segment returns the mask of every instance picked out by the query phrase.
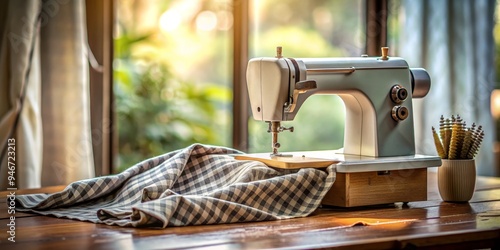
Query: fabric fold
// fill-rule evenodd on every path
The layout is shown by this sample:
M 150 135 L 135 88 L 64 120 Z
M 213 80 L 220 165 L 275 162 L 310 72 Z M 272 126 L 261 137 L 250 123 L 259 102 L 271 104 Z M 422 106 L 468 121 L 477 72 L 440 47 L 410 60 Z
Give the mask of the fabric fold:
M 286 219 L 307 216 L 319 206 L 323 197 L 331 187 L 335 179 L 334 165 L 324 169 L 307 168 L 295 170 L 274 169 L 259 162 L 235 160 L 232 155 L 242 153 L 234 149 L 198 144 L 194 144 L 188 147 L 146 160 L 131 167 L 120 174 L 89 179 L 71 183 L 63 191 L 49 195 L 45 194 L 20 195 L 16 197 L 18 203 L 17 210 L 24 212 L 28 211 L 40 214 L 118 226 L 147 227 L 161 227 L 242 222 Z

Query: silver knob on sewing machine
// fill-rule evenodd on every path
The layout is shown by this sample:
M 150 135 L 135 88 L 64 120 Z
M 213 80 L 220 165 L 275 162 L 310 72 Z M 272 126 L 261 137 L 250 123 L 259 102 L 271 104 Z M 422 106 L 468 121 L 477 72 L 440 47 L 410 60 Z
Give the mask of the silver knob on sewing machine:
M 401 106 L 397 105 L 399 106 L 394 106 L 391 113 L 392 117 L 395 121 L 402 121 L 406 119 L 409 115 L 409 111 L 408 108 L 404 107 L 405 106 Z
M 391 99 L 393 102 L 398 104 L 401 103 L 407 99 L 408 95 L 408 91 L 402 86 L 398 84 L 396 85 L 394 85 L 391 89 Z

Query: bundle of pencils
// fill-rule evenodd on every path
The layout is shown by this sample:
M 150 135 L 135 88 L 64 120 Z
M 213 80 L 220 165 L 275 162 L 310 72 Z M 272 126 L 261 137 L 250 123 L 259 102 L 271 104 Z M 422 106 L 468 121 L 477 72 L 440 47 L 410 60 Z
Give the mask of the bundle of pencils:
M 458 114 L 455 118 L 452 114 L 451 118 L 445 119 L 442 115 L 440 119 L 439 136 L 433 126 L 432 129 L 433 137 L 437 152 L 442 159 L 473 159 L 479 149 L 484 136 L 484 132 L 481 125 L 476 128 L 476 123 L 473 123 L 471 127 L 466 127 L 466 124 Z

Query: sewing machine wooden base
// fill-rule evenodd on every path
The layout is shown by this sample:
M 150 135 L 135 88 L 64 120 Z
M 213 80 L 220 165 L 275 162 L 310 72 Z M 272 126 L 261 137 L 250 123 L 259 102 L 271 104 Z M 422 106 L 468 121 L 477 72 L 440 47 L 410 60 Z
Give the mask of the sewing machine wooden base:
M 321 204 L 344 207 L 351 207 L 384 204 L 399 202 L 424 201 L 427 200 L 427 168 L 421 168 L 419 169 L 393 170 L 389 171 L 379 171 L 356 173 L 341 173 L 337 172 L 336 179 L 332 187 L 323 200 Z
M 434 167 L 442 165 L 439 157 L 419 155 L 391 157 L 371 157 L 340 154 L 339 151 L 309 151 L 301 152 L 283 153 L 289 156 L 272 156 L 266 153 L 256 154 L 236 155 L 235 158 L 241 160 L 255 160 L 260 161 L 271 167 L 291 169 L 302 168 L 325 168 L 332 164 L 336 164 L 336 179 L 332 187 L 323 199 L 322 204 L 343 207 L 350 207 L 385 204 L 400 202 L 422 201 L 427 200 L 427 167 Z

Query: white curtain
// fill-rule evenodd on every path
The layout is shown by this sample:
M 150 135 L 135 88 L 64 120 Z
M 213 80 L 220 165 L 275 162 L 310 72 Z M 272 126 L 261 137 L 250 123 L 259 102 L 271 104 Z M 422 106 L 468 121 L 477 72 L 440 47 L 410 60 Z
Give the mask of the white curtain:
M 45 1 L 27 0 L 0 1 L 0 36 L 2 37 L 0 51 L 0 148 L 1 152 L 0 179 L 0 190 L 13 187 L 7 180 L 11 174 L 15 179 L 14 183 L 16 188 L 32 188 L 53 185 L 63 185 L 81 179 L 94 177 L 94 169 L 90 128 L 89 84 L 88 79 L 88 67 L 85 54 L 86 46 L 85 2 L 80 0 L 49 0 Z M 15 160 L 7 157 L 12 150 L 7 147 L 9 139 L 15 139 Z M 15 172 L 8 173 L 8 162 L 15 163 Z
M 405 0 L 403 4 L 401 35 L 400 42 L 400 56 L 405 58 L 411 67 L 421 67 L 426 68 L 430 75 L 432 80 L 431 90 L 425 98 L 415 101 L 415 112 L 417 153 L 437 155 L 431 133 L 431 126 L 438 127 L 441 114 L 447 117 L 458 114 L 466 121 L 468 126 L 473 122 L 483 126 L 486 135 L 476 160 L 478 175 L 495 175 L 500 173 L 495 173 L 493 147 L 495 135 L 494 123 L 490 110 L 490 96 L 494 86 L 494 59 L 495 53 L 493 35 L 495 0 Z

